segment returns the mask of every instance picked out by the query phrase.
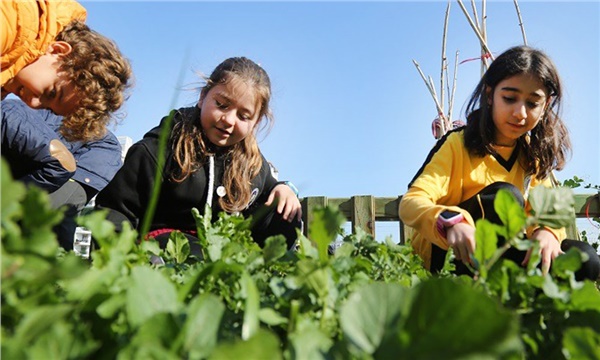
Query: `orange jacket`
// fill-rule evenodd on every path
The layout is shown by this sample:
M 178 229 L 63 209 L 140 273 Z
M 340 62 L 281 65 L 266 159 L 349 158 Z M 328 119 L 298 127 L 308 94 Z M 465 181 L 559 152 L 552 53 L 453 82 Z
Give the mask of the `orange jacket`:
M 1 55 L 1 85 L 3 86 L 23 68 L 32 63 L 45 53 L 48 47 L 67 24 L 74 20 L 86 21 L 86 9 L 74 0 L 46 0 L 42 1 L 28 0 L 0 0 L 0 5 L 2 12 L 2 19 L 0 23 Z

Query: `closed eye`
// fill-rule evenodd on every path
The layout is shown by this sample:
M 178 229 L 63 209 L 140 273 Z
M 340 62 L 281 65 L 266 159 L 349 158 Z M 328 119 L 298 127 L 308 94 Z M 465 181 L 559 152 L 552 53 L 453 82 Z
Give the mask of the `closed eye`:
M 228 104 L 223 103 L 218 100 L 215 99 L 215 106 L 216 104 L 217 108 L 222 109 L 227 109 L 228 105 Z

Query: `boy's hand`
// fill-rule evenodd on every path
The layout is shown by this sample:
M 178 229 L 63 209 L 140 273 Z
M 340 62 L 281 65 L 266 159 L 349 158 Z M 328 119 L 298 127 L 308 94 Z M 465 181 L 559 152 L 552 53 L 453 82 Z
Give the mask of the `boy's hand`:
M 271 192 L 265 205 L 270 206 L 276 198 L 278 199 L 277 208 L 277 212 L 282 215 L 283 219 L 291 223 L 295 217 L 299 221 L 302 216 L 302 211 L 300 201 L 292 189 L 288 186 L 284 184 L 276 185 Z
M 474 252 L 476 246 L 475 235 L 475 228 L 466 222 L 461 222 L 446 229 L 446 237 L 449 247 L 453 249 L 454 253 L 456 259 L 464 263 L 473 265 L 471 262 L 471 256 Z
M 542 271 L 544 275 L 548 273 L 551 264 L 554 259 L 559 255 L 564 253 L 561 249 L 560 244 L 552 232 L 543 228 L 540 228 L 533 233 L 532 238 L 533 240 L 537 240 L 540 244 L 540 249 L 539 251 L 541 255 Z M 526 254 L 525 258 L 522 263 L 523 266 L 527 265 L 531 257 L 532 249 L 529 249 Z

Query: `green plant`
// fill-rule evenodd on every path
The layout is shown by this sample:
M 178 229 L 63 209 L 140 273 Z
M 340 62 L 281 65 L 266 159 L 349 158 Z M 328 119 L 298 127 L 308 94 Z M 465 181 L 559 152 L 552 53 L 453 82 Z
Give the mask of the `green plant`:
M 376 358 L 556 358 L 597 357 L 600 340 L 600 294 L 593 282 L 576 282 L 572 275 L 582 260 L 578 253 L 571 252 L 557 260 L 550 275 L 542 276 L 534 265 L 525 269 L 503 259 L 489 262 L 495 251 L 486 250 L 477 255 L 480 268 L 488 271 L 474 279 L 446 274 L 433 278 L 408 246 L 379 242 L 363 232 L 345 236 L 341 247 L 331 256 L 326 247 L 337 235 L 343 219 L 337 209 L 323 208 L 315 212 L 309 237 L 300 236 L 299 251 L 287 250 L 283 236 L 269 238 L 262 250 L 252 241 L 248 228 L 252 220 L 223 214 L 212 224 L 210 210 L 203 217 L 195 213 L 203 253 L 202 260 L 190 255 L 188 239 L 174 232 L 165 250 L 152 241 L 137 242 L 138 234 L 129 228 L 118 234 L 100 211 L 84 216 L 81 223 L 92 231 L 99 246 L 89 262 L 59 249 L 51 229 L 62 215 L 49 209 L 47 194 L 12 181 L 5 166 L 2 170 L 2 338 L 1 351 L 6 358 L 112 358 L 208 359 L 255 358 L 285 359 Z M 541 198 L 535 214 L 536 221 L 563 221 L 562 204 L 568 204 L 568 193 L 551 191 L 533 195 Z M 509 219 L 503 228 L 478 224 L 478 234 L 504 233 L 530 221 L 515 209 L 509 198 L 501 198 L 497 210 Z M 150 257 L 162 257 L 164 265 L 151 265 Z

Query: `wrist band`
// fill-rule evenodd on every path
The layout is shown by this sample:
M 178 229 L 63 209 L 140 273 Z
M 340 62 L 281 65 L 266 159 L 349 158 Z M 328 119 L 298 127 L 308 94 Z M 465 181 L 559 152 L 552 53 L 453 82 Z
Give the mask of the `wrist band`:
M 275 186 L 279 185 L 280 184 L 284 184 L 288 186 L 295 194 L 298 198 L 299 196 L 299 192 L 295 185 L 290 181 L 278 181 Z
M 447 228 L 448 228 L 461 222 L 464 220 L 464 216 L 460 213 L 447 210 L 441 213 L 438 217 L 436 222 L 436 226 L 438 231 L 442 237 L 446 238 Z

